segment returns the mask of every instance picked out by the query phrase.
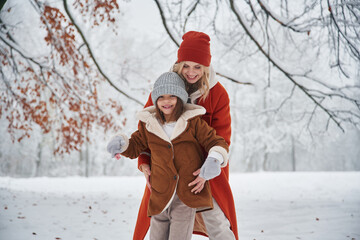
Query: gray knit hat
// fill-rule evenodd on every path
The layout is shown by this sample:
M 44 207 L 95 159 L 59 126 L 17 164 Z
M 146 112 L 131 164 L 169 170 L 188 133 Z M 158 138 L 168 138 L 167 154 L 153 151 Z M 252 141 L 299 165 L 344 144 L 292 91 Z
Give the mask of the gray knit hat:
M 155 104 L 157 99 L 162 95 L 168 94 L 177 96 L 178 97 L 182 100 L 184 104 L 186 104 L 188 99 L 188 94 L 185 89 L 185 84 L 184 82 L 178 74 L 174 72 L 165 72 L 158 78 L 154 84 L 154 87 L 152 92 L 151 95 L 153 103 Z

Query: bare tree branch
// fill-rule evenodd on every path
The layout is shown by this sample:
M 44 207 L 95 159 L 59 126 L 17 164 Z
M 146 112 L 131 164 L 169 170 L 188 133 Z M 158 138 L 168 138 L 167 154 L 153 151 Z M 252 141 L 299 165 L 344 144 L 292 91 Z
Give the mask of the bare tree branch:
M 234 4 L 234 0 L 230 0 L 230 3 L 231 9 L 236 16 L 238 20 L 238 21 L 243 28 L 247 34 L 258 48 L 263 55 L 279 70 L 292 82 L 307 96 L 313 101 L 315 105 L 322 109 L 333 121 L 343 132 L 344 130 L 340 123 L 336 120 L 335 116 L 332 115 L 328 109 L 327 109 L 310 94 L 309 93 L 307 89 L 296 81 L 289 72 L 288 72 L 277 63 L 270 55 L 259 43 L 249 28 L 245 23 L 242 16 L 241 16 L 240 12 Z M 315 107 L 314 110 L 316 109 Z
M 307 12 L 305 12 L 299 16 L 294 18 L 290 20 L 286 19 L 287 20 L 280 18 L 281 17 L 275 15 L 269 8 L 265 2 L 261 0 L 257 0 L 259 4 L 266 14 L 267 15 L 271 17 L 274 20 L 279 23 L 283 26 L 288 28 L 294 31 L 295 32 L 303 33 L 305 32 L 309 32 L 309 29 L 304 29 L 298 28 L 292 25 L 291 23 L 295 21 L 297 19 L 302 15 L 306 13 Z
M 63 0 L 63 4 L 65 11 L 73 24 L 75 26 L 88 50 L 89 54 L 97 68 L 100 73 L 112 87 L 125 96 L 130 99 L 142 106 L 143 104 L 138 100 L 129 95 L 117 87 L 104 72 L 98 63 L 93 53 L 91 48 L 82 31 L 73 18 L 67 6 L 67 0 Z
M 335 26 L 336 26 L 338 32 L 344 39 L 350 48 L 350 49 L 354 55 L 359 61 L 360 59 L 360 49 L 357 48 L 351 40 L 350 42 L 350 40 L 346 34 L 340 27 L 338 21 L 338 20 L 335 16 L 333 12 L 333 8 L 332 7 L 329 0 L 327 0 L 328 5 L 328 9 L 330 13 L 330 16 L 333 21 Z M 359 17 L 356 15 L 355 15 L 355 16 Z
M 200 2 L 200 0 L 197 0 L 194 5 L 187 14 L 187 16 L 184 23 L 183 30 L 185 33 L 185 27 L 186 29 L 187 22 L 192 13 L 193 13 Z

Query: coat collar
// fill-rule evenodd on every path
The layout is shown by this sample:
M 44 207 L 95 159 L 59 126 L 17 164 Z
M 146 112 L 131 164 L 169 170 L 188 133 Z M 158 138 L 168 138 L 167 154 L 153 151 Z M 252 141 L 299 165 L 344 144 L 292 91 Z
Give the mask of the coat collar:
M 209 70 L 210 70 L 209 75 L 209 87 L 210 89 L 216 85 L 218 81 L 215 78 L 216 74 L 214 69 L 211 64 Z M 197 91 L 191 94 L 190 97 L 191 103 L 195 103 L 196 99 L 198 99 L 202 95 L 200 91 L 201 90 L 197 90 Z
M 170 142 L 184 132 L 188 124 L 188 120 L 198 116 L 204 115 L 207 111 L 201 106 L 193 104 L 185 104 L 185 111 L 180 117 L 176 123 L 171 137 L 169 138 L 163 129 L 161 125 L 155 116 L 156 111 L 155 106 L 152 106 L 145 108 L 137 114 L 139 120 L 145 123 L 145 126 L 148 131 L 156 135 L 166 141 Z

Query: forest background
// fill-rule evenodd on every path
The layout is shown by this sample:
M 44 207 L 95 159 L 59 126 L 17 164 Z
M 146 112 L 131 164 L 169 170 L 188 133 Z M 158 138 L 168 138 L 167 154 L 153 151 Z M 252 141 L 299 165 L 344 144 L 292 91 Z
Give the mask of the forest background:
M 217 74 L 217 78 L 226 88 L 230 97 L 232 121 L 232 142 L 230 150 L 230 172 L 268 171 L 360 171 L 360 3 L 356 1 L 323 0 L 279 1 L 252 0 L 235 1 L 205 0 L 183 1 L 171 0 L 137 1 L 113 0 L 91 1 L 8 0 L 1 6 L 0 21 L 0 137 L 0 175 L 13 177 L 135 175 L 140 174 L 136 166 L 136 161 L 123 158 L 116 162 L 106 151 L 106 144 L 115 134 L 122 132 L 129 134 L 137 128 L 136 112 L 142 109 L 157 77 L 169 69 L 176 60 L 176 52 L 183 33 L 191 30 L 202 31 L 210 35 L 211 40 L 212 64 Z

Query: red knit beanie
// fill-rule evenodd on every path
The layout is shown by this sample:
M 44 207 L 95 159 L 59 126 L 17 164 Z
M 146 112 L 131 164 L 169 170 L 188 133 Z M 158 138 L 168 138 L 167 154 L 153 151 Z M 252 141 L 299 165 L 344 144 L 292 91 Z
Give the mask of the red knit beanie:
M 183 40 L 178 50 L 178 58 L 177 62 L 188 61 L 192 61 L 201 64 L 205 66 L 210 66 L 211 59 L 210 48 L 210 38 L 207 34 L 200 32 L 192 31 L 188 31 L 190 32 L 185 33 L 182 38 Z

